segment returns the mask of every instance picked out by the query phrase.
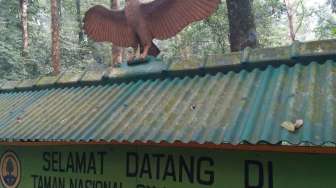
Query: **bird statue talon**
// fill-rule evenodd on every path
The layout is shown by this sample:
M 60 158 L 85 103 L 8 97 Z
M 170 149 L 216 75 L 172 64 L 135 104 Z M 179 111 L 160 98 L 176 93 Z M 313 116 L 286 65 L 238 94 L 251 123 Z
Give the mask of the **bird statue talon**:
M 140 58 L 142 57 L 135 59 L 131 61 L 129 61 L 126 63 L 130 66 L 134 66 L 144 64 L 149 62 L 148 58 Z
M 147 57 L 147 55 L 140 55 L 139 60 L 144 61 L 145 61 L 145 60 Z
M 121 63 L 115 63 L 117 64 L 114 64 L 110 67 L 114 68 L 118 68 L 121 67 Z

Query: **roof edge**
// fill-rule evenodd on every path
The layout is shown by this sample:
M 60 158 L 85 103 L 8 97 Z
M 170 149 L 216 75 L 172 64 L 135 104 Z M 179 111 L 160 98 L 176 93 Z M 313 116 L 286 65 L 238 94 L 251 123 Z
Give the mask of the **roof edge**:
M 295 153 L 312 154 L 336 154 L 336 147 L 322 146 L 310 146 L 288 145 L 282 145 L 260 144 L 256 145 L 250 144 L 240 144 L 236 145 L 228 144 L 222 144 L 206 143 L 202 144 L 195 142 L 186 143 L 178 142 L 171 143 L 165 142 L 158 143 L 152 142 L 146 142 L 146 143 L 138 141 L 136 142 L 119 142 L 115 141 L 111 142 L 104 141 L 94 142 L 57 142 L 48 141 L 44 142 L 0 142 L 0 145 L 7 146 L 21 146 L 25 147 L 30 146 L 34 147 L 41 146 L 55 146 L 92 145 L 111 145 L 126 146 L 149 147 L 154 147 L 177 148 L 204 149 L 211 149 L 233 151 L 261 152 Z

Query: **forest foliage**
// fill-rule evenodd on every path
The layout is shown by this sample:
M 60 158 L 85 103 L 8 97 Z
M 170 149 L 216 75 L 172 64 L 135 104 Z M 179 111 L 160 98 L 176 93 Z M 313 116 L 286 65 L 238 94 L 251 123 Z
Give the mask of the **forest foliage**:
M 22 55 L 22 31 L 20 5 L 19 0 L 0 0 L 0 79 L 18 79 L 35 78 L 52 72 L 51 57 L 51 19 L 50 0 L 28 0 L 28 21 L 29 43 L 27 56 Z M 316 1 L 321 3 L 315 4 L 310 0 L 253 0 L 253 6 L 259 47 L 271 47 L 291 44 L 293 40 L 290 30 L 288 16 L 292 15 L 292 29 L 295 34 L 295 40 L 305 41 L 336 38 L 336 4 L 334 0 Z M 97 3 L 110 7 L 110 0 L 57 0 L 59 4 L 61 55 L 61 69 L 76 72 L 91 69 L 101 69 L 111 65 L 111 44 L 105 43 L 96 43 L 85 36 L 81 36 L 81 21 L 86 10 Z M 227 17 L 228 11 L 224 0 L 217 12 L 208 19 L 191 25 L 174 38 L 164 41 L 156 41 L 162 51 L 161 58 L 168 61 L 173 61 L 177 59 L 200 58 L 210 55 L 217 55 L 231 52 L 228 38 L 229 30 L 229 23 Z

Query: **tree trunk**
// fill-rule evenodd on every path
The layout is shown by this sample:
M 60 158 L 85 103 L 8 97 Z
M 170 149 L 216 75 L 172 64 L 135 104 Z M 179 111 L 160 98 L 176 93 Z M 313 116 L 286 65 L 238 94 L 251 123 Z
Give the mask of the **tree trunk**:
M 59 36 L 60 38 L 59 23 L 58 0 L 51 0 L 51 11 L 52 23 L 51 27 L 52 31 L 52 59 L 53 73 L 56 75 L 60 73 L 60 41 Z
M 284 2 L 286 6 L 286 11 L 288 20 L 289 32 L 290 38 L 293 43 L 296 39 L 296 32 L 294 30 L 294 17 L 293 6 L 290 1 L 291 0 L 284 0 Z
M 22 31 L 23 48 L 22 49 L 22 56 L 25 57 L 28 55 L 28 49 L 29 43 L 28 38 L 29 40 L 28 33 L 28 15 L 27 11 L 28 7 L 28 0 L 20 0 L 21 19 Z
M 122 48 L 118 47 L 119 46 L 112 45 L 112 65 L 116 65 L 121 63 L 122 61 L 122 59 L 123 55 L 122 57 L 123 52 Z M 111 9 L 116 9 L 116 10 L 120 8 L 120 1 L 118 0 L 112 0 L 110 1 L 111 5 Z
M 76 12 L 78 25 L 79 31 L 78 35 L 79 43 L 80 44 L 82 43 L 84 39 L 83 28 L 82 24 L 81 11 L 81 4 L 80 0 L 76 0 Z
M 232 52 L 242 50 L 247 47 L 256 48 L 257 46 L 257 35 L 256 31 L 255 20 L 252 8 L 253 0 L 226 0 L 228 11 L 228 16 L 229 20 L 230 30 L 229 38 Z
M 58 2 L 57 1 L 58 5 L 57 3 L 58 7 L 57 5 L 58 8 L 59 22 L 61 22 L 62 16 L 62 9 L 63 5 L 62 2 L 63 4 L 62 0 L 57 0 Z

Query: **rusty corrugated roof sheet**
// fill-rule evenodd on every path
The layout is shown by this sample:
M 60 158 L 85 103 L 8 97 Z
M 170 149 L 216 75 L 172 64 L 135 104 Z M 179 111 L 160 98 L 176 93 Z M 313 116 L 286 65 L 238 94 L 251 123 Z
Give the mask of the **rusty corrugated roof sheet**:
M 108 74 L 100 72 L 89 72 L 81 74 L 66 73 L 60 76 L 40 78 L 36 80 L 10 81 L 1 85 L 0 98 L 0 140 L 5 141 L 86 141 L 167 142 L 172 143 L 178 141 L 185 143 L 195 142 L 200 143 L 230 144 L 249 143 L 253 144 L 264 143 L 277 144 L 285 142 L 291 144 L 327 145 L 336 143 L 336 51 L 336 40 L 299 44 L 294 44 L 292 48 L 283 48 L 259 50 L 248 49 L 243 52 L 222 57 L 220 61 L 209 58 L 207 62 L 191 65 L 178 63 L 167 66 L 160 63 L 153 65 L 145 65 L 151 69 L 138 68 L 126 69 L 117 69 Z M 284 122 L 303 118 L 304 126 L 295 133 L 290 133 L 279 126 Z

